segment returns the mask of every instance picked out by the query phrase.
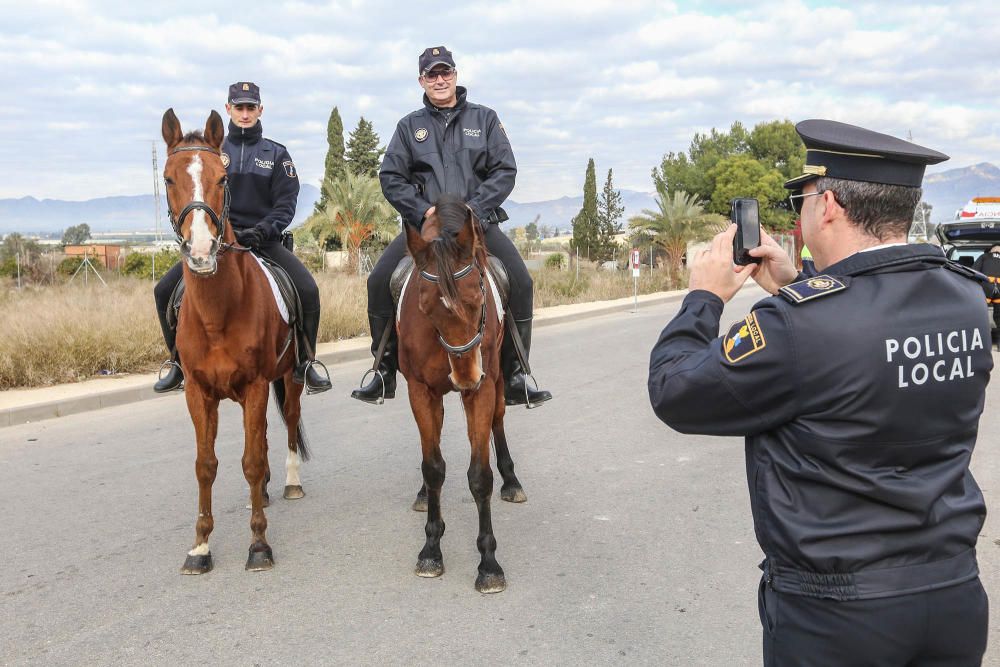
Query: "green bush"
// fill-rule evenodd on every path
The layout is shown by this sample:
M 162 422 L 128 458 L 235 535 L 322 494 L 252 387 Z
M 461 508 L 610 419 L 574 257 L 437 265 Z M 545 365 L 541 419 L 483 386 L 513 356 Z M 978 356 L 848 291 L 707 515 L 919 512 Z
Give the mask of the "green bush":
M 62 260 L 58 265 L 57 270 L 61 275 L 72 276 L 77 270 L 83 262 L 84 258 L 80 256 L 76 256 L 72 257 L 68 257 Z
M 153 269 L 153 255 L 145 253 L 133 252 L 126 257 L 122 266 L 122 274 L 139 278 L 151 278 Z M 165 249 L 155 254 L 155 279 L 162 277 L 181 257 L 179 252 L 175 250 Z
M 562 269 L 565 264 L 565 256 L 561 253 L 556 253 L 548 256 L 545 261 L 544 264 L 546 268 L 555 269 Z

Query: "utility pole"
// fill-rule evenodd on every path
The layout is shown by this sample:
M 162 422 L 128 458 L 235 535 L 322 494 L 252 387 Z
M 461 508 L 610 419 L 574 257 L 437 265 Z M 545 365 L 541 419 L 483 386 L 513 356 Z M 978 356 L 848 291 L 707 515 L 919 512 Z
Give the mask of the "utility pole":
M 158 165 L 156 146 L 156 142 L 152 140 L 152 164 L 153 172 L 154 194 L 155 220 L 154 219 L 155 239 L 158 243 L 161 239 L 161 224 L 160 201 L 160 175 Z

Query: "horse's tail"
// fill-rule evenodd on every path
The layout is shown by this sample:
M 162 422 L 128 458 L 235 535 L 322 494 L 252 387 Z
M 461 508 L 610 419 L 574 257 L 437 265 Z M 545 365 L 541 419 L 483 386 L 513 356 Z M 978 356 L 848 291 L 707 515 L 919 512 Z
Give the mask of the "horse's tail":
M 287 424 L 285 413 L 286 390 L 284 382 L 284 378 L 279 378 L 271 382 L 274 392 L 279 414 L 283 423 Z M 304 429 L 301 420 L 301 415 L 296 430 L 296 450 L 303 461 L 307 461 L 311 458 Z

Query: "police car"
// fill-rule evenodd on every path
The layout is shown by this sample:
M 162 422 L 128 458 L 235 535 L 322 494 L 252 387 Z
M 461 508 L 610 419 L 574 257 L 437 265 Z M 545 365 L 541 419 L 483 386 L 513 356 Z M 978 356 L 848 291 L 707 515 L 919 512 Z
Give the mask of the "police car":
M 957 213 L 955 221 L 940 224 L 935 232 L 947 257 L 970 267 L 974 264 L 976 259 L 994 245 L 1000 243 L 1000 197 L 979 197 L 973 199 Z

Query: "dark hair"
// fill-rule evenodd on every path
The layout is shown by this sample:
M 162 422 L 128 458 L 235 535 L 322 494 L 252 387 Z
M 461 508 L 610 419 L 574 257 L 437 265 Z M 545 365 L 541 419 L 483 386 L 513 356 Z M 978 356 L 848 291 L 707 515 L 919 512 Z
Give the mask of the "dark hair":
M 464 227 L 471 213 L 466 203 L 460 198 L 454 195 L 445 193 L 439 196 L 435 204 L 435 214 L 440 224 L 439 235 L 430 242 L 430 248 L 435 259 L 439 287 L 444 297 L 455 306 L 452 310 L 461 320 L 465 321 L 466 315 L 463 308 L 459 308 L 460 300 L 458 289 L 453 276 L 452 263 L 462 257 L 462 249 L 457 240 L 458 234 Z
M 844 208 L 847 218 L 869 235 L 883 241 L 894 236 L 907 235 L 912 224 L 915 210 L 922 196 L 922 188 L 866 182 L 825 177 L 820 177 L 816 182 L 817 192 L 831 191 L 839 205 Z

